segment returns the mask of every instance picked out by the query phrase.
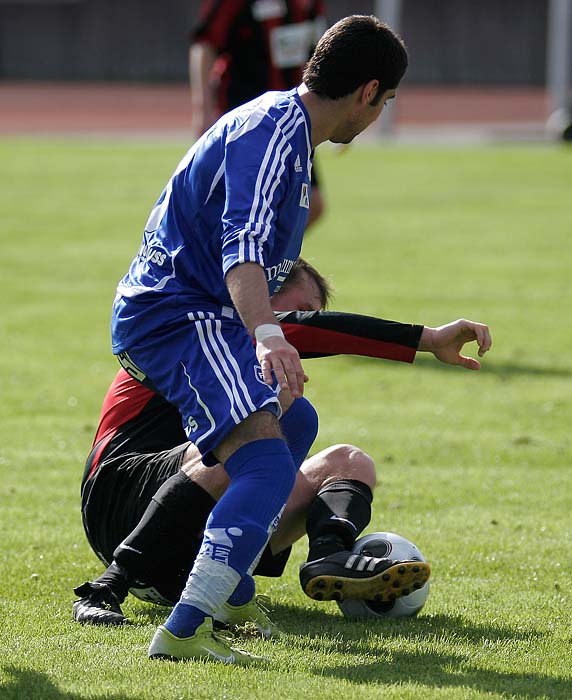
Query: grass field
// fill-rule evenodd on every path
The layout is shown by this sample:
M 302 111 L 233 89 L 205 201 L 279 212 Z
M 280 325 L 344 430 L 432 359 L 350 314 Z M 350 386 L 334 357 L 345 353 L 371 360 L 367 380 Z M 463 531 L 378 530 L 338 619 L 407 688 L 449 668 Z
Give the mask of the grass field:
M 356 442 L 375 458 L 380 476 L 370 530 L 393 530 L 415 541 L 433 564 L 433 584 L 428 602 L 418 619 L 361 623 L 345 621 L 334 604 L 319 604 L 303 596 L 296 577 L 306 546 L 299 542 L 283 579 L 260 581 L 259 588 L 273 598 L 276 619 L 289 634 L 272 644 L 246 639 L 244 646 L 272 657 L 269 669 L 243 670 L 210 664 L 149 662 L 145 656 L 149 639 L 167 611 L 129 599 L 124 609 L 135 624 L 123 629 L 84 628 L 71 621 L 72 588 L 101 570 L 83 535 L 79 512 L 79 482 L 104 393 L 117 367 L 109 349 L 109 314 L 115 286 L 136 251 L 147 214 L 185 147 L 178 144 L 0 141 L 0 204 L 2 311 L 0 318 L 0 549 L 1 565 L 0 699 L 5 700 L 129 700 L 314 698 L 408 700 L 570 700 L 572 696 L 572 518 L 572 362 L 571 355 L 572 171 L 570 150 L 540 147 L 452 148 L 357 147 L 343 154 L 327 150 L 319 157 L 330 213 L 310 235 L 303 253 L 335 283 L 337 308 L 434 326 L 464 316 L 490 324 L 495 345 L 478 374 L 440 365 L 433 357 L 420 356 L 413 366 L 354 358 L 316 359 L 305 364 L 311 379 L 307 392 L 322 417 L 317 449 L 335 442 Z

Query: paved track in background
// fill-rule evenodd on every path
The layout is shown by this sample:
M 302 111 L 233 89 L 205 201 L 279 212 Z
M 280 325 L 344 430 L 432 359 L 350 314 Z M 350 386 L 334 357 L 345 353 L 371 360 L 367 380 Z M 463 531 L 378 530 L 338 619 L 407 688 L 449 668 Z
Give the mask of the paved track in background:
M 188 86 L 184 84 L 164 85 L 82 83 L 33 83 L 0 81 L 0 135 L 34 134 L 39 135 L 95 135 L 177 137 L 188 138 L 190 131 L 190 100 Z M 401 89 L 393 114 L 394 135 L 398 138 L 477 134 L 541 140 L 546 137 L 545 126 L 550 104 L 543 88 L 419 88 L 406 86 Z

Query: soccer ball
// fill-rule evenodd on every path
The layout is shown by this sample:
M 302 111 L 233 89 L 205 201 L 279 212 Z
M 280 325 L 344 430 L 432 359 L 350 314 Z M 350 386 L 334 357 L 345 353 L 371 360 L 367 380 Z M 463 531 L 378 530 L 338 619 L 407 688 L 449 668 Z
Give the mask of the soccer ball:
M 429 582 L 426 582 L 421 588 L 390 602 L 378 602 L 370 600 L 355 600 L 349 599 L 338 601 L 338 605 L 345 616 L 352 619 L 367 618 L 390 618 L 414 616 L 419 612 L 424 605 L 429 595 Z M 380 558 L 389 558 L 399 560 L 414 560 L 426 562 L 426 558 L 414 544 L 402 536 L 388 532 L 376 532 L 364 536 L 356 541 L 352 550 L 355 554 L 365 554 Z

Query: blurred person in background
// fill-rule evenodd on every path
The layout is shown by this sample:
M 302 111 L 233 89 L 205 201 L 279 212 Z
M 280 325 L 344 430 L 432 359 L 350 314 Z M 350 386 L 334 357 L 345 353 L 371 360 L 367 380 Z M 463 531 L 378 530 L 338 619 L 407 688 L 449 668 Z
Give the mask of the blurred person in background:
M 192 30 L 189 58 L 192 127 L 195 138 L 199 137 L 223 114 L 269 90 L 286 90 L 300 84 L 303 68 L 317 42 L 326 28 L 325 3 L 321 0 L 207 0 L 201 4 L 199 21 Z M 312 186 L 308 227 L 322 215 L 324 205 L 314 162 L 312 173 Z

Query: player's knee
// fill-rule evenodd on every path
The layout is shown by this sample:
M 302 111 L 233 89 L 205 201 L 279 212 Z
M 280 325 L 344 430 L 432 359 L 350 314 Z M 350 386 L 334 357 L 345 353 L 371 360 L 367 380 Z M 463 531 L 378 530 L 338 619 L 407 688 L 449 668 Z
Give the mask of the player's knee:
M 181 468 L 184 473 L 195 483 L 205 490 L 211 497 L 218 501 L 229 485 L 229 477 L 221 464 L 210 467 L 206 467 L 201 463 L 198 464 L 184 464 Z
M 294 485 L 297 469 L 291 453 L 284 439 L 280 436 L 276 438 L 259 437 L 244 444 L 232 454 L 225 464 L 225 469 L 231 480 L 229 491 L 238 480 L 244 480 L 254 486 L 253 498 L 259 497 L 263 500 L 269 489 L 275 492 L 277 499 L 285 502 Z M 255 493 L 258 488 L 258 496 Z
M 263 410 L 259 410 L 249 416 L 235 427 L 213 451 L 216 457 L 221 463 L 226 464 L 227 460 L 238 450 L 242 447 L 257 440 L 278 439 L 284 440 L 278 419 L 273 413 Z
M 281 420 L 281 428 L 285 439 L 289 447 L 296 466 L 299 468 L 305 459 L 317 435 L 319 422 L 317 412 L 313 406 L 306 398 L 302 397 L 295 400 L 289 409 L 283 416 Z
M 366 484 L 373 490 L 377 481 L 377 476 L 375 464 L 372 458 L 360 448 L 350 444 L 339 444 L 332 447 L 327 455 L 328 473 L 325 477 L 323 485 L 326 485 L 337 479 L 351 479 L 360 481 Z
M 301 432 L 304 434 L 304 438 L 308 445 L 308 450 L 316 439 L 319 425 L 318 413 L 312 404 L 305 398 L 303 397 L 296 400 L 293 407 L 297 413 L 297 422 L 300 427 Z
M 297 467 L 286 444 L 284 443 L 286 449 L 285 453 L 277 452 L 273 454 L 269 454 L 269 458 L 265 464 L 260 464 L 260 470 L 258 473 L 261 479 L 260 485 L 271 484 L 270 490 L 272 493 L 272 498 L 267 490 L 266 497 L 272 499 L 276 498 L 277 502 L 281 501 L 284 506 L 294 486 L 297 473 Z M 260 497 L 264 497 L 264 490 L 260 490 Z

